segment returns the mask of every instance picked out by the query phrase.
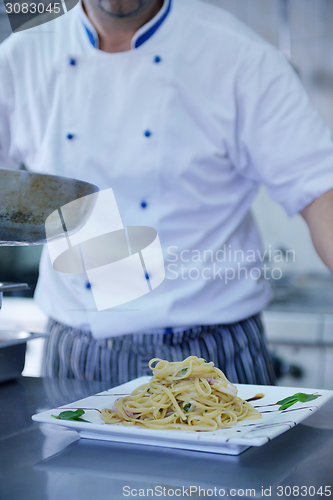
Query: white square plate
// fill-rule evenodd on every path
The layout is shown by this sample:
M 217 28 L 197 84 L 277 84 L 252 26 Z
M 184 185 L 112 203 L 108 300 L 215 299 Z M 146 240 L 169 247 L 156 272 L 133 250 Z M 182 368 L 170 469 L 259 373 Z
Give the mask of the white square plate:
M 112 408 L 114 401 L 119 397 L 128 395 L 138 386 L 149 382 L 150 377 L 142 377 L 109 390 L 87 398 L 32 416 L 33 421 L 65 426 L 74 429 L 84 438 L 184 449 L 224 454 L 237 455 L 251 446 L 261 446 L 301 422 L 316 411 L 333 397 L 333 391 L 287 387 L 236 384 L 239 397 L 245 400 L 254 397 L 258 392 L 265 395 L 262 399 L 251 402 L 262 414 L 262 420 L 244 420 L 231 427 L 210 432 L 201 432 L 170 430 L 157 430 L 147 429 L 137 426 L 126 426 L 120 424 L 106 425 L 101 419 L 99 410 L 106 408 Z M 283 412 L 278 410 L 279 405 L 273 405 L 278 401 L 299 392 L 310 394 L 318 392 L 318 399 L 305 403 L 297 403 Z M 56 419 L 51 415 L 57 415 L 65 409 L 77 409 L 81 408 L 85 410 L 83 417 L 90 423 Z

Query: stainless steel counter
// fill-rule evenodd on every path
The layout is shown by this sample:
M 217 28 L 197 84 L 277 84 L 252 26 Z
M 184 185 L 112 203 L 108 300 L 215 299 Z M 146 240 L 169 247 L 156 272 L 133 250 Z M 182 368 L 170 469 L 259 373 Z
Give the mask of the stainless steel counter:
M 47 379 L 23 377 L 17 381 L 0 385 L 0 499 L 5 500 L 109 500 L 137 497 L 166 498 L 176 495 L 180 498 L 199 497 L 199 488 L 211 498 L 265 498 L 328 498 L 333 496 L 333 401 L 329 402 L 318 412 L 299 425 L 260 448 L 250 448 L 237 457 L 204 453 L 78 439 L 76 432 L 51 425 L 32 423 L 31 414 L 93 394 L 106 388 L 103 384 L 72 381 L 52 381 Z
M 333 315 L 333 276 L 329 274 L 289 274 L 274 283 L 275 299 L 268 305 L 267 310 L 269 311 L 297 313 L 307 313 L 327 315 Z

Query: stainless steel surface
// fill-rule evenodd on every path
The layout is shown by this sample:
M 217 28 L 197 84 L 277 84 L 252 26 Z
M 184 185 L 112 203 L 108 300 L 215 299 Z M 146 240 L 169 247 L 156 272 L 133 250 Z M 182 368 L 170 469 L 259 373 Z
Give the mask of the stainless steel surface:
M 25 283 L 11 283 L 3 282 L 5 283 L 0 283 L 0 293 L 12 291 L 24 290 L 29 289 L 28 285 Z
M 46 337 L 49 334 L 45 333 L 33 333 L 26 331 L 14 331 L 0 330 L 0 349 L 6 348 L 6 347 L 20 344 L 24 343 L 25 344 L 30 340 Z M 1 365 L 0 367 L 0 373 L 1 371 Z
M 76 204 L 75 211 L 72 215 L 71 227 L 77 230 L 85 223 L 94 205 L 94 197 L 87 197 L 87 195 L 98 192 L 99 188 L 93 184 L 69 178 L 35 173 L 19 170 L 10 170 L 0 169 L 0 245 L 12 246 L 21 245 L 42 244 L 46 242 L 45 229 L 45 220 L 54 211 L 74 200 L 81 199 L 80 203 Z M 55 239 L 61 232 L 52 235 Z
M 19 378 L 24 368 L 27 342 L 30 340 L 41 337 L 44 337 L 48 334 L 35 334 L 25 331 L 16 332 L 10 331 L 0 331 L 0 382 L 3 382 Z
M 32 333 L 33 329 L 29 330 L 28 324 L 25 320 L 25 326 L 20 329 L 12 329 L 15 325 L 15 320 L 11 326 L 8 329 L 2 320 L 3 314 L 8 312 L 5 307 L 4 310 L 0 312 L 0 382 L 11 380 L 20 377 L 25 365 L 26 343 L 30 340 L 46 336 L 45 331 L 36 333 Z M 29 287 L 25 284 L 5 283 L 0 283 L 0 309 L 1 307 L 2 291 L 9 291 L 26 289 Z M 15 314 L 22 317 L 22 307 L 18 306 Z M 23 308 L 23 317 L 26 312 L 26 308 Z
M 19 342 L 12 345 L 1 342 L 1 331 L 0 334 L 0 383 L 18 378 L 21 374 L 23 370 L 25 361 L 26 345 L 26 340 L 23 339 Z
M 168 492 L 180 488 L 199 487 L 207 489 L 217 488 L 217 493 L 210 498 L 221 498 L 218 493 L 219 489 L 225 489 L 225 498 L 263 498 L 262 488 L 266 489 L 266 496 L 275 500 L 279 498 L 295 498 L 297 486 L 300 493 L 297 498 L 324 498 L 325 494 L 321 496 L 313 493 L 330 486 L 332 492 L 333 434 L 333 401 L 329 402 L 319 411 L 299 425 L 260 448 L 252 448 L 235 457 L 126 444 L 109 443 L 79 439 L 76 432 L 33 423 L 30 416 L 38 410 L 49 409 L 103 390 L 108 387 L 99 383 L 70 380 L 30 379 L 23 378 L 15 382 L 0 385 L 0 453 L 1 473 L 0 492 L 1 498 L 20 500 L 63 500 L 67 498 L 85 500 L 124 500 L 124 486 L 137 491 L 135 496 L 139 497 L 139 490 L 165 488 L 166 493 L 161 498 L 169 498 Z M 245 489 L 255 489 L 255 495 L 245 495 Z M 151 491 L 144 497 L 160 498 Z M 294 495 L 290 495 L 288 487 L 295 487 Z M 178 498 L 186 498 L 188 494 L 180 495 L 178 489 Z M 237 495 L 237 489 L 244 489 L 243 494 Z M 193 493 L 191 498 L 199 498 L 198 494 Z M 305 488 L 311 493 L 305 496 Z
M 0 310 L 2 306 L 2 296 L 3 292 L 16 291 L 24 290 L 28 290 L 29 288 L 30 287 L 26 284 L 18 283 L 0 283 Z
M 0 382 L 2 382 L 14 379 L 20 376 L 24 368 L 26 348 L 26 341 L 32 335 L 27 332 L 0 332 Z M 2 292 L 28 289 L 29 288 L 27 284 L 12 283 L 0 283 L 0 310 L 2 306 Z
M 265 310 L 270 311 L 283 312 L 325 314 L 333 314 L 333 277 L 328 274 L 313 273 L 315 274 L 292 274 L 284 276 L 283 279 L 276 281 L 274 289 L 275 297 Z

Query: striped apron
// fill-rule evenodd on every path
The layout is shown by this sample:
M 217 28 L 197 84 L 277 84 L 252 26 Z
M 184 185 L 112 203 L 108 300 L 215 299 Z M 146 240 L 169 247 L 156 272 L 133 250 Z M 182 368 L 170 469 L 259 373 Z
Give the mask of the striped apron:
M 155 357 L 171 361 L 180 361 L 191 355 L 204 358 L 208 361 L 213 361 L 216 367 L 220 368 L 231 382 L 266 385 L 274 385 L 276 380 L 264 333 L 260 315 L 255 316 L 233 324 L 201 326 L 180 331 L 168 327 L 162 333 L 140 334 L 130 334 L 96 341 L 90 333 L 66 326 L 52 319 L 49 320 L 48 327 L 49 336 L 45 343 L 43 362 L 43 376 L 51 378 L 62 378 L 92 381 L 110 382 L 110 387 L 121 384 L 138 377 L 151 374 L 147 363 Z

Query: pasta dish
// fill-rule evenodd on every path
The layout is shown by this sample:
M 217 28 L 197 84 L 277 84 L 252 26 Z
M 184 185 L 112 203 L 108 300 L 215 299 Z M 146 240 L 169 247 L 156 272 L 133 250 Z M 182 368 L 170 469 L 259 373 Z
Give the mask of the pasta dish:
M 133 391 L 130 396 L 122 397 L 116 400 L 112 409 L 102 409 L 101 417 L 106 424 L 115 424 L 120 422 L 125 425 L 137 425 L 152 429 L 174 429 L 196 431 L 213 431 L 217 429 L 232 426 L 239 420 L 261 418 L 261 414 L 253 408 L 251 404 L 237 397 L 237 388 L 230 383 L 222 371 L 214 366 L 214 362 L 207 362 L 201 358 L 191 356 L 180 362 L 170 362 L 156 358 L 152 359 L 148 364 L 154 375 L 148 383 L 140 386 Z

